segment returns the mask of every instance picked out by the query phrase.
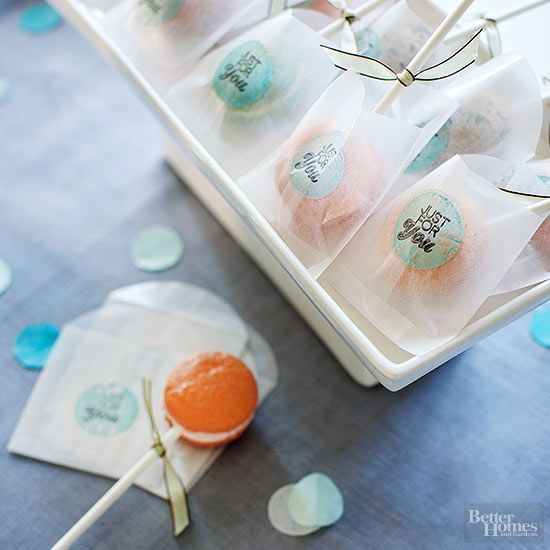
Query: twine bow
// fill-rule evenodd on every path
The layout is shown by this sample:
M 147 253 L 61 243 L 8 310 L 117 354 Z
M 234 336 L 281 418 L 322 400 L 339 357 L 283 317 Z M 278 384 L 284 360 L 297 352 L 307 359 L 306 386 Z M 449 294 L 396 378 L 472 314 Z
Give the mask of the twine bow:
M 185 487 L 181 479 L 175 471 L 169 459 L 156 424 L 152 410 L 151 381 L 147 379 L 143 379 L 143 394 L 146 412 L 149 419 L 153 441 L 152 447 L 158 455 L 163 460 L 163 474 L 166 486 L 173 527 L 174 536 L 180 535 L 190 523 L 190 519 L 186 492 Z
M 359 18 L 348 6 L 345 0 L 327 0 L 329 4 L 340 11 L 339 18 L 343 20 L 343 26 L 340 41 L 340 45 L 342 49 L 356 54 L 358 51 L 357 37 L 352 26 Z
M 403 86 L 408 87 L 415 81 L 431 81 L 440 80 L 451 76 L 463 70 L 475 62 L 478 54 L 479 43 L 478 38 L 483 29 L 480 29 L 472 38 L 452 55 L 443 61 L 422 70 L 415 74 L 407 68 L 398 73 L 381 61 L 376 59 L 324 45 L 320 46 L 326 49 L 327 53 L 337 67 L 343 70 L 353 69 L 360 75 L 383 81 L 399 81 Z

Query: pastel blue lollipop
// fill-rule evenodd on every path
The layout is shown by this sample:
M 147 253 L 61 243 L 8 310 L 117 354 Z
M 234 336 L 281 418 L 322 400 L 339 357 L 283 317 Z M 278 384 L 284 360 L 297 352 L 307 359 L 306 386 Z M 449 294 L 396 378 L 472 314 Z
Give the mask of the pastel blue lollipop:
M 544 347 L 550 347 L 550 308 L 546 308 L 540 311 L 539 311 L 533 315 L 530 325 L 530 330 L 533 340 Z

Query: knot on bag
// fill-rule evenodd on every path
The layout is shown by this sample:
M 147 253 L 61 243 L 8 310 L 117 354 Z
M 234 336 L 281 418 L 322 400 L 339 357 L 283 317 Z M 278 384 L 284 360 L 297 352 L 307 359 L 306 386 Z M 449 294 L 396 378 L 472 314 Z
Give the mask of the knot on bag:
M 397 74 L 396 75 L 396 76 L 398 80 L 403 86 L 407 87 L 411 85 L 415 80 L 415 76 L 406 68 L 401 72 Z

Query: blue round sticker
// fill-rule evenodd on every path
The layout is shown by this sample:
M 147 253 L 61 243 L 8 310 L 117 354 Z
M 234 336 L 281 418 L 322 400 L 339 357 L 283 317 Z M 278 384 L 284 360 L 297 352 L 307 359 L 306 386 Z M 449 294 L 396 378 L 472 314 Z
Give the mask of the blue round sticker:
M 544 175 L 539 175 L 538 177 L 540 181 L 542 181 L 544 183 L 550 183 L 550 176 Z
M 356 40 L 357 44 L 357 49 L 360 55 L 366 56 L 374 58 L 379 55 L 380 51 L 379 39 L 376 33 L 370 28 L 366 27 L 366 28 L 361 29 L 355 33 Z
M 461 213 L 450 197 L 436 190 L 429 190 L 417 196 L 404 207 L 395 224 L 393 239 L 393 247 L 399 258 L 410 267 L 422 270 L 434 269 L 446 263 L 454 257 L 462 243 L 464 234 Z
M 270 86 L 272 78 L 272 60 L 268 51 L 260 41 L 248 41 L 234 48 L 220 63 L 214 75 L 212 82 L 213 89 L 217 95 L 227 106 L 237 109 L 249 106 L 261 99 Z
M 31 369 L 38 370 L 42 369 L 59 335 L 59 329 L 51 324 L 43 323 L 36 323 L 28 326 L 20 332 L 16 340 L 14 350 L 14 356 L 22 366 Z
M 408 173 L 416 173 L 421 172 L 430 168 L 437 164 L 443 153 L 447 147 L 449 142 L 449 133 L 450 121 L 447 121 L 431 139 L 420 153 L 415 158 L 408 167 L 405 172 Z
M 340 131 L 332 131 L 317 135 L 299 147 L 294 156 L 292 162 L 290 177 L 295 190 L 307 199 L 320 199 L 332 193 L 341 181 L 345 166 L 345 160 L 342 148 L 346 135 Z
M 81 427 L 92 435 L 103 436 L 112 436 L 127 430 L 136 419 L 138 411 L 138 401 L 132 392 L 123 385 L 116 383 L 96 384 L 81 394 L 75 406 L 76 420 Z

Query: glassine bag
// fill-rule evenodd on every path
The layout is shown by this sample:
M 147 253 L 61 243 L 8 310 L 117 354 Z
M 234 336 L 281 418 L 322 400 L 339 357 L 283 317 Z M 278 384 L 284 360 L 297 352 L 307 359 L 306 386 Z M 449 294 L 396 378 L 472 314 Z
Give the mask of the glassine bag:
M 336 76 L 338 72 L 320 46 L 320 36 L 286 12 L 266 21 L 209 54 L 170 91 L 166 101 L 183 122 L 231 176 L 237 177 L 244 174 L 284 142 L 309 108 Z
M 411 181 L 418 179 L 456 154 L 480 154 L 493 156 L 515 163 L 524 162 L 533 156 L 537 144 L 542 122 L 542 102 L 537 78 L 525 57 L 514 53 L 497 57 L 461 75 L 455 77 L 441 90 L 457 100 L 460 105 L 456 112 L 437 133 L 407 169 L 405 175 L 410 177 Z
M 229 31 L 243 24 L 250 12 L 259 13 L 264 0 L 125 0 L 110 11 L 103 20 L 103 25 L 108 33 L 129 59 L 159 93 L 164 94 L 172 84 L 182 77 L 186 70 L 217 43 Z
M 460 157 L 455 156 L 395 199 L 369 219 L 326 273 L 329 283 L 393 342 L 412 354 L 424 354 L 450 340 L 460 332 L 481 305 L 491 294 L 540 224 L 543 219 L 469 169 Z
M 447 98 L 441 98 L 438 92 L 420 86 L 406 94 L 414 104 L 422 102 L 433 107 L 441 102 L 442 110 L 434 113 L 433 120 L 424 129 L 395 118 L 375 113 L 363 107 L 364 91 L 362 80 L 353 71 L 349 71 L 334 82 L 310 110 L 283 147 L 258 167 L 237 182 L 312 275 L 317 278 L 330 263 L 367 217 L 376 207 L 406 163 L 446 120 L 455 107 L 454 102 L 446 103 Z

